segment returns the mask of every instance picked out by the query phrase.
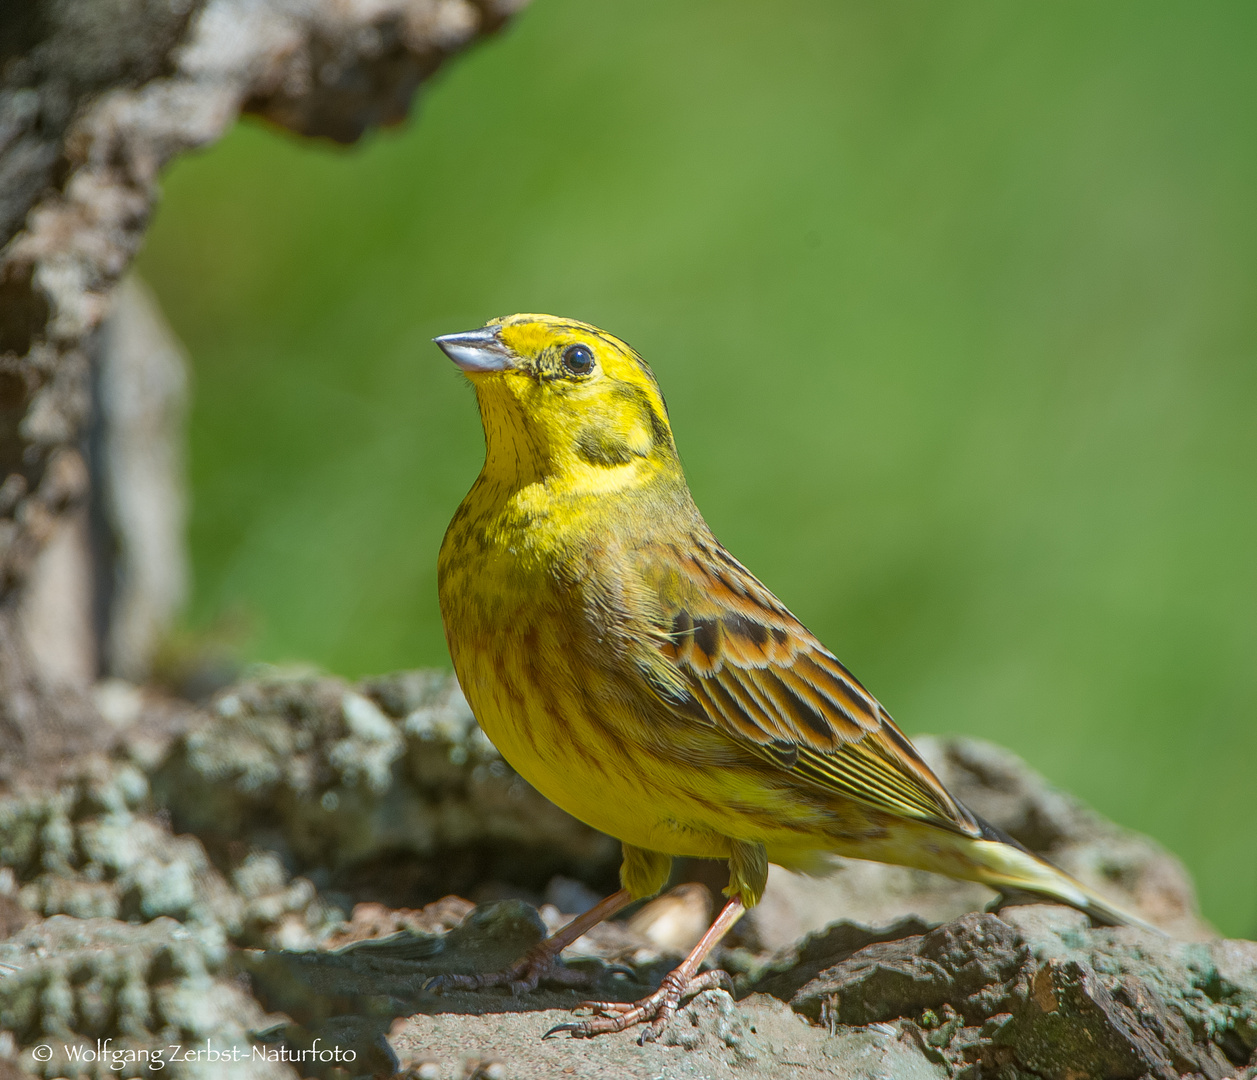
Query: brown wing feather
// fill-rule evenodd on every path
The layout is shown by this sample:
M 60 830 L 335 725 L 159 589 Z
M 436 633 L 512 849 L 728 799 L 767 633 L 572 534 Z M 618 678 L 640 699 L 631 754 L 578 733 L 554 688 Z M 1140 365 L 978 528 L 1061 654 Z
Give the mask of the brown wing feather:
M 673 700 L 682 689 L 707 720 L 801 780 L 883 810 L 976 835 L 980 829 L 970 813 L 953 799 L 882 707 L 853 676 L 746 568 L 709 536 L 696 536 L 684 556 L 676 547 L 643 550 L 643 581 L 654 582 L 662 631 L 655 647 L 670 669 L 662 681 L 655 672 L 651 682 L 667 686 L 666 696 Z

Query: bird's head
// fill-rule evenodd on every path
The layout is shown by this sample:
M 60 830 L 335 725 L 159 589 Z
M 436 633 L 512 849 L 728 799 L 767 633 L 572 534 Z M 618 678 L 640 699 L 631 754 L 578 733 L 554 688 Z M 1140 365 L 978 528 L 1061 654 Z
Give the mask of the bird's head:
M 520 314 L 493 320 L 481 329 L 434 339 L 475 386 L 486 438 L 486 472 L 520 483 L 557 478 L 586 490 L 608 490 L 679 470 L 665 404 L 654 376 L 643 360 L 625 343 L 592 325 L 547 315 Z

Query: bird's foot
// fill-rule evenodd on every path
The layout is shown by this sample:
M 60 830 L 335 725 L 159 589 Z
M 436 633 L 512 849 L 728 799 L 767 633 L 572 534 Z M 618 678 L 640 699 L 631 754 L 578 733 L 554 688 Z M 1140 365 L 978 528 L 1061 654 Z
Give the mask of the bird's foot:
M 453 991 L 471 991 L 494 987 L 507 987 L 515 996 L 535 989 L 542 980 L 568 987 L 581 987 L 593 985 L 599 973 L 566 967 L 559 961 L 559 953 L 543 942 L 528 952 L 514 964 L 497 972 L 472 974 L 444 974 L 433 977 L 425 983 L 424 989 L 434 993 Z
M 588 1011 L 593 1014 L 590 1019 L 560 1024 L 548 1030 L 542 1038 L 548 1038 L 565 1032 L 575 1039 L 622 1031 L 639 1024 L 645 1024 L 638 1038 L 638 1044 L 656 1041 L 667 1025 L 683 1000 L 708 989 L 719 988 L 732 992 L 733 984 L 729 975 L 722 970 L 711 970 L 689 978 L 680 967 L 666 975 L 658 990 L 647 997 L 633 1003 L 586 1001 L 575 1007 L 574 1012 Z

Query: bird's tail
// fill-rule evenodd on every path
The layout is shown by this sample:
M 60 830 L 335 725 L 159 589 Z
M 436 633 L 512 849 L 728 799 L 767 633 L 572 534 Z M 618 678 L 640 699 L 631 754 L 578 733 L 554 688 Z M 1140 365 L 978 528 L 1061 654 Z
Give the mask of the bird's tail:
M 1090 888 L 1025 848 L 1006 834 L 979 819 L 983 836 L 968 843 L 969 854 L 979 869 L 975 877 L 983 883 L 1002 891 L 1025 892 L 1061 902 L 1082 911 L 1103 925 L 1128 926 L 1163 933 L 1144 920 L 1106 899 Z

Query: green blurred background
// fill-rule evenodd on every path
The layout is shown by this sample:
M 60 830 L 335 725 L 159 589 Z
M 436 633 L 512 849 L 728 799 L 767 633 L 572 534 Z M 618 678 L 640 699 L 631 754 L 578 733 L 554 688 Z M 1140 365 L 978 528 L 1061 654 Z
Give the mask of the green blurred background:
M 448 663 L 436 603 L 435 561 L 444 526 L 479 468 L 483 447 L 472 394 L 428 339 L 522 309 L 576 316 L 621 334 L 649 359 L 663 384 L 694 493 L 716 532 L 873 688 L 909 732 L 963 732 L 998 740 L 1115 819 L 1159 837 L 1195 871 L 1206 912 L 1227 934 L 1257 934 L 1257 560 L 1257 8 L 1250 3 L 966 3 L 709 0 L 535 0 L 506 34 L 457 62 L 425 93 L 412 123 L 349 152 L 301 142 L 247 122 L 211 151 L 174 166 L 141 266 L 194 359 L 192 627 L 244 612 L 249 658 L 311 661 L 345 675 Z

